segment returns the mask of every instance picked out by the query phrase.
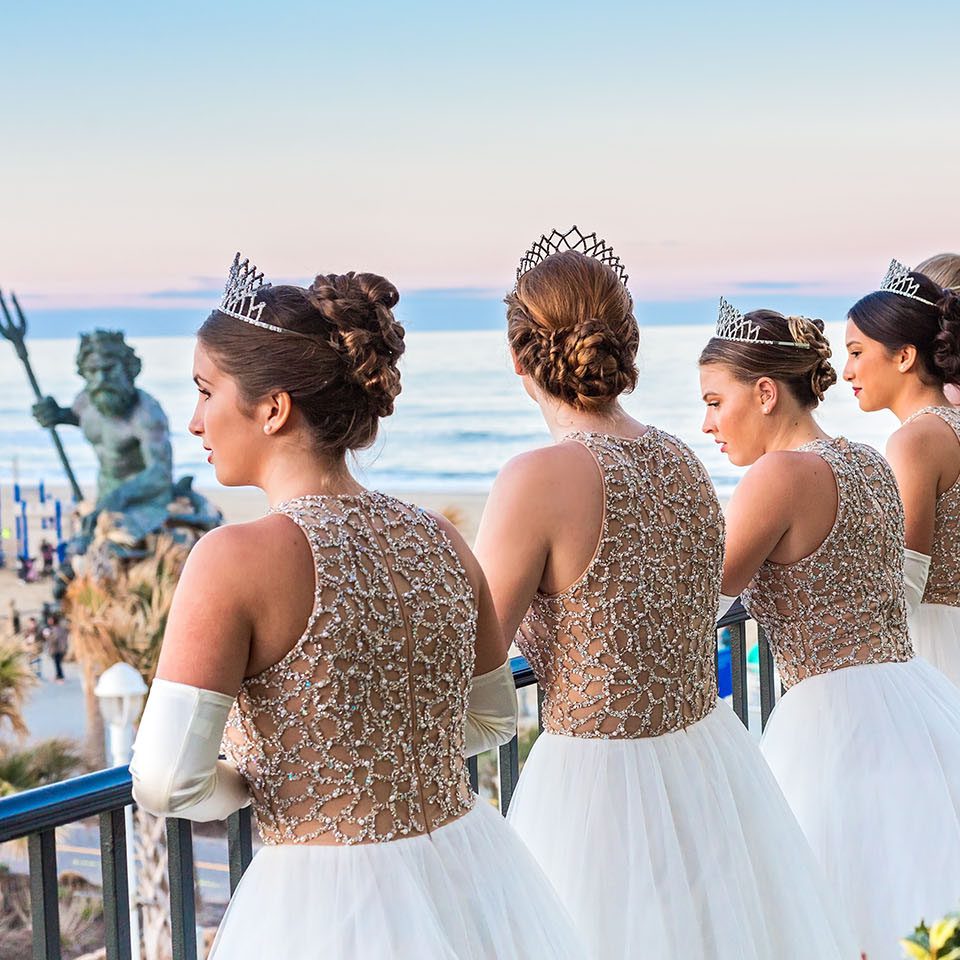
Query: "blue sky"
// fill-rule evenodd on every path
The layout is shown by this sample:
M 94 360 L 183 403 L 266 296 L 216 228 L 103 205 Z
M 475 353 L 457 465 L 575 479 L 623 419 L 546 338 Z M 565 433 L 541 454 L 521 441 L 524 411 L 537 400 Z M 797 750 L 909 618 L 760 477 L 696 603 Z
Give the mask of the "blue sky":
M 0 87 L 5 146 L 0 159 L 0 287 L 16 289 L 30 310 L 203 307 L 239 248 L 274 279 L 305 279 L 322 270 L 368 269 L 383 273 L 405 290 L 467 287 L 500 292 L 510 284 L 517 259 L 539 232 L 575 222 L 610 239 L 627 264 L 638 301 L 698 300 L 719 295 L 847 297 L 873 287 L 894 255 L 910 264 L 939 250 L 960 248 L 956 51 L 960 10 L 955 3 L 821 3 L 645 4 L 502 3 L 312 4 L 279 1 L 274 4 L 7 4 Z

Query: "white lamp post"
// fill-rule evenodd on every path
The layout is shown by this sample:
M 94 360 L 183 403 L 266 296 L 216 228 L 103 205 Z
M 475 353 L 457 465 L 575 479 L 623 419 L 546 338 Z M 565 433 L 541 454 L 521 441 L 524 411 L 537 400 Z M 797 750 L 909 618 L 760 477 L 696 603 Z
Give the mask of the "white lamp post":
M 119 662 L 102 672 L 94 691 L 99 701 L 100 710 L 107 727 L 110 761 L 113 766 L 123 766 L 132 760 L 133 724 L 139 715 L 147 692 L 147 687 L 138 671 L 128 664 Z M 131 955 L 136 960 L 141 956 L 139 917 L 137 903 L 137 888 L 132 807 L 128 806 L 124 809 L 125 825 L 131 943 Z

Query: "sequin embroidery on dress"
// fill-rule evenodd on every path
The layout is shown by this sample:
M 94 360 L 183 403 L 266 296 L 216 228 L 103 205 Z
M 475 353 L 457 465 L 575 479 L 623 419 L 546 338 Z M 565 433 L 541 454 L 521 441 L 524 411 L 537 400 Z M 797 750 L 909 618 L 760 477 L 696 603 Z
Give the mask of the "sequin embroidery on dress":
M 543 720 L 546 731 L 583 738 L 617 739 L 651 737 L 687 726 L 706 716 L 717 705 L 715 622 L 723 562 L 723 516 L 704 466 L 682 442 L 652 427 L 637 440 L 593 433 L 573 433 L 565 439 L 583 444 L 597 461 L 604 484 L 604 518 L 594 560 L 576 583 L 558 595 L 537 594 L 520 627 L 516 642 L 530 663 L 544 691 Z
M 914 656 L 907 630 L 903 576 L 904 514 L 895 477 L 885 459 L 874 448 L 840 438 L 810 442 L 797 449 L 815 453 L 828 463 L 837 483 L 838 503 L 835 524 L 818 550 L 791 565 L 765 562 L 740 597 L 747 609 L 768 635 L 781 681 L 788 687 L 808 677 L 855 665 L 908 661 Z
M 960 608 L 960 505 L 960 477 L 954 484 L 937 498 L 935 516 L 934 537 L 931 549 L 931 564 L 922 602 L 928 604 L 942 604 Z M 960 410 L 952 407 L 928 407 L 918 411 L 904 421 L 904 425 L 925 414 L 936 415 L 951 427 L 960 442 Z
M 370 492 L 350 497 L 302 497 L 274 508 L 297 523 L 309 541 L 316 568 L 315 605 L 304 634 L 284 659 L 243 683 L 224 732 L 223 750 L 249 782 L 259 829 L 266 844 L 381 842 L 432 831 L 471 810 L 474 801 L 463 756 L 463 732 L 467 693 L 474 664 L 476 608 L 472 586 L 449 539 L 430 514 L 381 494 Z

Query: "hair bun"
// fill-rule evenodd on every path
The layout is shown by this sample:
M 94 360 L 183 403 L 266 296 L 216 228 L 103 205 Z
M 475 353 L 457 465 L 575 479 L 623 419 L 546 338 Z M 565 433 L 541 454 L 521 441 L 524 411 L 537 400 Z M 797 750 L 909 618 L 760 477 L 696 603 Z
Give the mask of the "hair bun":
M 569 327 L 553 328 L 531 325 L 530 333 L 536 365 L 535 378 L 550 392 L 565 402 L 583 409 L 597 409 L 608 404 L 618 396 L 636 386 L 637 374 L 634 358 L 637 343 L 625 346 L 622 338 L 607 324 L 596 318 L 589 318 Z
M 608 407 L 619 395 L 635 388 L 637 380 L 636 358 L 640 333 L 633 312 L 633 302 L 618 273 L 602 262 L 570 249 L 548 256 L 522 276 L 514 290 L 506 295 L 508 340 L 518 367 L 548 394 L 577 409 L 597 411 Z
M 397 288 L 386 279 L 375 274 L 350 272 L 342 275 L 318 275 L 309 289 L 311 300 L 328 324 L 326 334 L 331 346 L 342 360 L 350 378 L 363 394 L 371 411 L 379 418 L 393 413 L 394 402 L 401 389 L 397 364 L 404 351 L 404 331 L 391 312 L 400 299 Z
M 836 383 L 838 378 L 835 368 L 830 362 L 832 350 L 825 334 L 825 326 L 822 320 L 799 316 L 788 316 L 786 320 L 790 335 L 797 344 L 805 344 L 809 347 L 811 355 L 811 368 L 809 373 L 811 390 L 818 401 L 822 401 L 828 388 Z
M 944 382 L 954 384 L 960 383 L 960 295 L 951 289 L 944 289 L 942 295 L 936 302 L 939 328 L 934 340 L 933 359 L 938 371 L 943 378 Z

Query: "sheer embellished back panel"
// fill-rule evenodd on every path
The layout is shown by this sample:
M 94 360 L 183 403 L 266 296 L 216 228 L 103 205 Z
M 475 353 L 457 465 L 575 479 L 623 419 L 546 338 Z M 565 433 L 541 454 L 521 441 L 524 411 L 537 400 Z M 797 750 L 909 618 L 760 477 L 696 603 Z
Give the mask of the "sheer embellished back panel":
M 903 575 L 904 543 L 904 515 L 896 480 L 886 460 L 872 447 L 838 438 L 814 441 L 798 449 L 819 454 L 831 468 L 837 484 L 838 504 L 834 526 L 820 547 L 809 556 L 790 565 L 765 562 L 741 596 L 744 606 L 768 634 L 781 680 L 786 687 L 811 676 L 854 665 L 911 660 L 914 653 L 907 632 Z
M 723 563 L 723 518 L 713 487 L 701 463 L 682 442 L 652 427 L 638 439 L 580 432 L 567 438 L 585 445 L 598 463 L 604 486 L 604 518 L 595 557 L 579 581 L 558 595 L 538 594 L 521 625 L 517 641 L 544 690 L 543 720 L 546 731 L 577 737 L 615 739 L 654 736 L 690 725 L 708 714 L 717 703 L 715 622 Z
M 952 486 L 938 497 L 936 505 L 934 536 L 931 552 L 930 568 L 922 602 L 960 607 L 960 477 Z M 960 441 L 960 409 L 949 407 L 927 407 L 905 420 L 905 424 L 925 414 L 937 415 L 950 426 Z
M 474 801 L 463 757 L 466 698 L 473 671 L 476 616 L 474 592 L 452 544 L 434 519 L 417 508 L 373 491 L 350 497 L 303 497 L 274 508 L 296 522 L 309 541 L 316 568 L 315 605 L 305 633 L 280 662 L 244 682 L 225 729 L 223 750 L 249 782 L 261 835 L 266 843 L 353 843 L 386 841 L 430 831 L 467 813 Z

